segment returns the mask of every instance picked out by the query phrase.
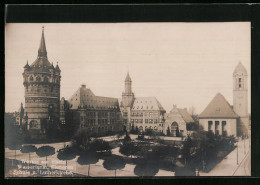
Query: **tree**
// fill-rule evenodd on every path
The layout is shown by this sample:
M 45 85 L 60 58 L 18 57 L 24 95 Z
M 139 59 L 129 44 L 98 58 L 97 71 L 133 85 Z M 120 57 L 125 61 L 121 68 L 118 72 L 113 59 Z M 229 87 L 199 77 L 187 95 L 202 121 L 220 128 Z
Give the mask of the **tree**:
M 123 130 L 122 132 L 121 130 L 118 134 L 117 132 L 117 136 L 118 142 L 119 140 L 124 134 Z
M 138 149 L 137 145 L 136 147 L 134 143 L 130 142 L 128 143 L 122 143 L 124 144 L 120 147 L 119 152 L 123 154 L 123 155 L 130 156 L 131 156 L 132 159 L 132 155 L 133 155 L 137 154 L 138 150 Z
M 13 141 L 11 144 L 10 142 L 8 147 L 10 150 L 14 150 L 15 154 L 15 158 L 14 158 L 16 161 L 16 150 L 20 150 L 22 146 L 21 143 Z M 12 167 L 13 165 L 13 158 L 12 160 Z
M 36 154 L 40 157 L 46 157 L 46 167 L 47 165 L 47 157 L 55 154 L 55 148 L 50 146 L 43 146 L 39 148 L 38 148 L 36 152 Z
M 58 152 L 57 158 L 60 160 L 65 160 L 66 162 L 66 171 L 67 169 L 67 161 L 70 160 L 74 159 L 76 156 L 76 155 L 72 149 L 68 147 L 62 149 L 61 148 Z
M 182 151 L 182 155 L 185 160 L 185 166 L 187 162 L 187 161 L 190 157 L 191 155 L 190 150 L 191 152 L 192 142 L 192 141 L 190 137 L 188 136 L 185 142 L 184 143 Z
M 158 163 L 157 163 L 154 161 L 144 161 L 146 160 L 139 162 L 134 169 L 134 173 L 139 176 L 143 177 L 144 176 L 153 176 L 157 174 L 159 170 Z
M 124 138 L 123 142 L 130 142 L 131 141 L 131 137 L 129 136 L 128 132 L 126 132 L 126 136 Z
M 126 163 L 122 158 L 113 156 L 114 157 L 111 157 L 107 159 L 103 162 L 103 167 L 108 170 L 115 170 L 115 178 L 116 176 L 116 170 L 123 169 L 125 167 Z
M 80 128 L 80 130 L 79 128 L 74 136 L 75 142 L 76 140 L 76 145 L 78 145 L 78 146 L 83 148 L 84 149 L 88 148 L 87 147 L 87 146 L 91 140 L 91 135 L 90 131 L 85 128 L 84 129 Z
M 87 148 L 91 151 L 94 151 L 107 152 L 111 153 L 111 148 L 108 142 L 105 141 L 101 139 L 96 139 L 89 144 L 89 148 Z
M 30 153 L 32 153 L 36 151 L 38 149 L 33 145 L 26 145 L 24 146 L 20 149 L 22 153 L 29 153 L 29 164 L 30 162 Z
M 97 163 L 99 159 L 98 160 L 98 156 L 96 152 L 91 152 L 85 151 L 87 152 L 82 153 L 78 159 L 77 158 L 77 162 L 81 165 L 88 165 L 88 176 L 90 176 L 90 166 L 91 164 L 95 164 Z

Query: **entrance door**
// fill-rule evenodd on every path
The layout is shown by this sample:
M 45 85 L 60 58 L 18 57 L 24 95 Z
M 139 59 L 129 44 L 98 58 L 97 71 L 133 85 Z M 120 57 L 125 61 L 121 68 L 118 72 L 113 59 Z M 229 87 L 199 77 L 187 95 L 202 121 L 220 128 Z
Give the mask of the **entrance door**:
M 171 135 L 177 137 L 179 136 L 179 130 L 177 122 L 173 122 L 171 125 Z

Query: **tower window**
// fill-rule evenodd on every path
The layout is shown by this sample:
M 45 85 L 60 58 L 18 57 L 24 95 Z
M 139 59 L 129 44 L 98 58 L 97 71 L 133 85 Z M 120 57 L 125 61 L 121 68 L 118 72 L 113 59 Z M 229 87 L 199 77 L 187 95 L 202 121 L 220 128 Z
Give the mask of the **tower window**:
M 46 77 L 44 77 L 44 82 L 48 82 L 48 78 Z
M 30 77 L 30 81 L 33 81 L 33 77 L 31 75 Z
M 36 81 L 40 81 L 41 79 L 38 75 L 36 78 Z
M 238 80 L 238 87 L 241 88 L 243 87 L 243 80 L 244 79 L 240 78 Z

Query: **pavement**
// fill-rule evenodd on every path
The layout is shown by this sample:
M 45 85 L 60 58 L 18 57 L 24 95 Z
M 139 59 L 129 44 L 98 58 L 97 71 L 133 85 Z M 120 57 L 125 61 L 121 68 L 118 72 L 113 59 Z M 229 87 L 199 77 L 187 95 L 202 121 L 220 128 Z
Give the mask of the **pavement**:
M 47 166 L 56 169 L 66 170 L 66 162 L 61 160 L 57 159 L 57 152 L 60 149 L 64 147 L 64 143 L 66 145 L 70 143 L 68 141 L 67 143 L 61 142 L 63 143 L 58 143 L 48 144 L 50 146 L 54 147 L 56 151 L 54 155 L 48 157 L 47 160 Z M 90 167 L 90 176 L 93 177 L 114 177 L 115 175 L 115 174 L 114 170 L 106 170 L 103 166 L 103 162 L 104 162 L 101 158 L 96 164 L 92 164 Z M 80 156 L 76 156 L 74 159 L 67 161 L 67 170 L 71 171 L 72 172 L 88 176 L 88 165 L 79 165 L 77 162 L 77 158 Z M 134 171 L 135 165 L 131 164 L 126 164 L 124 168 L 116 171 L 116 175 L 117 177 L 130 176 L 128 177 L 135 176 Z M 34 164 L 44 165 L 45 167 L 46 163 L 46 159 L 45 157 L 39 158 L 35 152 L 30 154 L 30 162 Z M 21 161 L 22 162 L 28 162 L 29 158 L 29 154 L 27 153 L 21 153 L 18 149 L 16 152 L 16 159 Z M 154 176 L 174 176 L 175 174 L 176 173 L 164 170 L 160 169 L 158 173 Z M 14 150 L 10 150 L 7 148 L 5 148 L 5 158 L 14 159 Z M 118 147 L 114 149 L 113 148 L 112 153 L 116 155 L 123 155 L 119 153 L 119 149 Z M 37 148 L 47 144 L 37 144 L 36 144 Z
M 238 142 L 237 141 L 238 147 L 236 148 L 231 152 L 218 164 L 208 173 L 200 172 L 200 176 L 251 176 L 251 143 L 250 145 L 251 140 L 250 139 L 246 139 Z

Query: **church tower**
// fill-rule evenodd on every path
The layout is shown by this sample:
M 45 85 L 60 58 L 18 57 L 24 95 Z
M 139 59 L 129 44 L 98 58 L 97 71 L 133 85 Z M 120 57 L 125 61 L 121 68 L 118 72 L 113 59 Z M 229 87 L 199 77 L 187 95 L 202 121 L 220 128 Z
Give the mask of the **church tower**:
M 35 139 L 45 135 L 49 128 L 50 129 L 57 128 L 59 124 L 60 102 L 60 86 L 61 72 L 58 63 L 55 68 L 48 60 L 46 47 L 44 33 L 44 26 L 42 29 L 42 34 L 37 58 L 30 66 L 28 63 L 24 66 L 23 81 L 24 86 L 25 90 L 25 107 L 24 111 L 26 115 L 23 122 L 23 126 L 29 131 L 35 135 Z
M 248 135 L 249 122 L 248 107 L 248 95 L 247 76 L 248 78 L 247 72 L 244 66 L 239 62 L 233 73 L 233 108 L 236 114 L 240 116 L 240 118 L 238 122 L 238 135 Z

